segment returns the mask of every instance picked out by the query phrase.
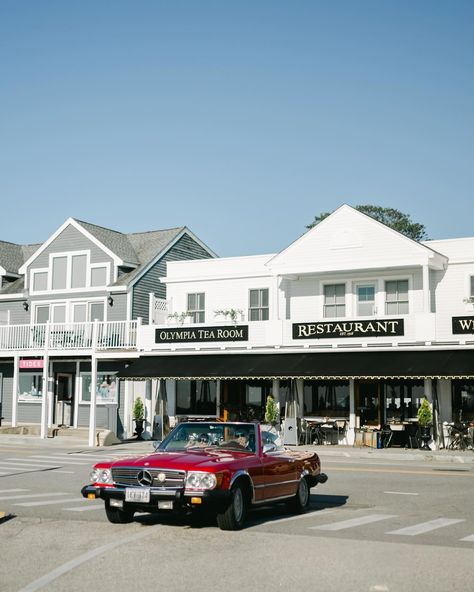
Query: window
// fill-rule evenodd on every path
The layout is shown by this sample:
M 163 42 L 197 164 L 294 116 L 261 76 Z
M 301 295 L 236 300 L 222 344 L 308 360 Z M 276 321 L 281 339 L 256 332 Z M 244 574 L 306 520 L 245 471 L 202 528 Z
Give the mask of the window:
M 54 257 L 52 260 L 52 289 L 55 290 L 65 289 L 67 286 L 67 257 Z
M 97 403 L 117 403 L 118 387 L 118 382 L 115 376 L 118 372 L 99 372 L 97 375 L 96 391 Z M 82 382 L 82 402 L 90 402 L 91 398 L 91 372 L 81 372 L 80 374 Z
M 336 284 L 332 285 L 324 285 L 324 318 L 345 317 L 345 284 Z
M 358 285 L 356 289 L 357 299 L 357 312 L 358 316 L 373 316 L 375 313 L 375 286 L 372 284 L 366 284 L 362 285 Z
M 18 402 L 41 402 L 42 394 L 42 373 L 19 372 L 19 381 Z
M 264 321 L 269 319 L 269 291 L 267 287 L 262 289 L 251 289 L 249 292 L 249 312 L 248 317 L 249 321 Z
M 305 416 L 310 416 L 349 418 L 349 401 L 350 397 L 349 390 L 349 381 L 327 381 L 305 380 L 303 389 L 304 411 Z
M 402 421 L 416 418 L 418 408 L 424 395 L 424 380 L 387 380 L 382 383 L 382 390 L 385 403 L 385 420 L 390 421 L 395 420 Z
M 93 302 L 91 303 L 90 304 L 90 321 L 98 320 L 99 321 L 103 321 L 104 319 L 104 303 L 102 302 Z
M 33 289 L 35 292 L 40 291 L 46 291 L 48 288 L 47 282 L 48 280 L 48 274 L 46 270 L 41 272 L 33 272 Z
M 44 324 L 48 322 L 49 320 L 49 305 L 45 305 L 47 306 L 37 306 L 36 309 L 36 323 L 39 324 Z
M 87 257 L 84 253 L 80 255 L 72 255 L 72 266 L 71 288 L 81 288 L 86 287 L 87 271 Z
M 107 285 L 107 267 L 91 267 L 91 279 L 90 283 L 91 287 L 99 287 Z
M 452 419 L 454 422 L 469 421 L 474 421 L 474 380 L 452 380 Z
M 398 280 L 394 281 L 386 281 L 385 284 L 386 297 L 385 312 L 387 315 L 408 314 L 409 310 L 408 297 L 408 280 Z
M 205 293 L 195 293 L 193 294 L 188 294 L 187 299 L 187 312 L 189 312 L 193 323 L 205 323 Z
M 216 415 L 216 381 L 182 380 L 176 381 L 176 413 L 187 415 Z
M 474 276 L 471 276 L 470 279 L 470 297 L 473 298 L 474 298 Z

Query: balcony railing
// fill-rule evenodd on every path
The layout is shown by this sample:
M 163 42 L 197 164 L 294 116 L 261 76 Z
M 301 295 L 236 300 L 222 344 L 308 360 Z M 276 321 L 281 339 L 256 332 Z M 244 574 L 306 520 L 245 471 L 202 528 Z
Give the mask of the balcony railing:
M 45 350 L 82 350 L 137 349 L 137 331 L 138 321 L 114 321 L 110 322 L 64 323 L 24 325 L 0 325 L 0 351 Z

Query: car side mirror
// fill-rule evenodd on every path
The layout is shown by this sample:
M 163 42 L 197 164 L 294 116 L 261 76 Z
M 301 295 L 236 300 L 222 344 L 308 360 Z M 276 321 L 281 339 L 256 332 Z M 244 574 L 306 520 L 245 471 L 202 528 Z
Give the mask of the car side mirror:
M 268 443 L 263 446 L 263 452 L 264 454 L 276 451 L 277 450 L 277 446 L 273 443 Z
M 161 440 L 157 440 L 153 442 L 153 448 L 156 450 L 154 451 L 158 450 L 158 449 L 162 442 Z

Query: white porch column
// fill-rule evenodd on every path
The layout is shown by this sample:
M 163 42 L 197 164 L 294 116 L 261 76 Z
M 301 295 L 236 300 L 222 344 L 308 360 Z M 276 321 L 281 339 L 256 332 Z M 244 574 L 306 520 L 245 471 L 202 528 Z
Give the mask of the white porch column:
M 49 358 L 48 351 L 49 347 L 50 325 L 48 320 L 45 329 L 45 339 L 44 346 L 43 367 L 42 393 L 41 412 L 41 417 L 40 436 L 43 440 L 47 438 L 48 426 L 47 427 L 48 417 L 48 407 L 49 399 L 48 395 L 49 387 Z
M 48 425 L 49 387 L 49 357 L 46 351 L 43 358 L 43 367 L 42 390 L 41 415 L 41 421 L 40 436 L 42 439 L 46 439 L 48 434 Z
M 74 407 L 73 414 L 74 418 L 73 422 L 73 426 L 76 430 L 78 427 L 79 400 L 81 395 L 82 381 L 80 375 L 80 363 L 78 360 L 76 363 L 76 372 L 74 390 Z
M 349 379 L 349 405 L 349 428 L 348 432 L 347 437 L 348 444 L 352 445 L 354 443 L 355 435 L 354 429 L 359 426 L 356 425 L 355 393 L 355 383 L 354 379 Z
M 280 318 L 279 309 L 279 304 L 280 276 L 276 275 L 274 278 L 272 294 L 272 312 L 271 316 L 272 320 L 277 320 Z
M 216 413 L 217 417 L 221 417 L 221 381 L 219 378 L 216 382 Z M 170 415 L 172 415 L 169 404 L 168 405 L 168 411 Z
M 131 417 L 132 413 L 131 406 L 131 381 L 125 379 L 124 384 L 124 433 L 123 435 L 124 439 L 130 438 L 132 433 L 131 426 Z
M 48 378 L 47 398 L 48 404 L 47 402 L 48 414 L 48 428 L 51 428 L 53 425 L 53 415 L 55 400 L 55 395 L 54 397 L 55 389 L 56 385 L 54 381 L 54 377 L 52 361 L 49 359 Z
M 428 265 L 424 265 L 423 268 L 423 309 L 425 313 L 429 313 L 431 310 L 430 283 L 429 280 L 429 269 Z
M 89 447 L 96 447 L 96 439 L 95 435 L 96 429 L 96 414 L 97 392 L 97 358 L 96 354 L 98 331 L 98 322 L 96 318 L 93 325 L 92 344 L 91 369 L 91 384 L 90 403 L 89 426 L 89 441 L 88 443 Z
M 145 385 L 145 402 L 144 400 L 145 414 L 144 431 L 142 434 L 143 439 L 151 439 L 152 435 L 153 423 L 152 395 L 152 380 L 146 380 Z
M 12 390 L 13 388 L 12 397 L 12 424 L 11 422 L 12 427 L 17 427 L 18 398 L 19 382 L 19 356 L 15 354 L 14 359 L 14 366 L 13 383 Z

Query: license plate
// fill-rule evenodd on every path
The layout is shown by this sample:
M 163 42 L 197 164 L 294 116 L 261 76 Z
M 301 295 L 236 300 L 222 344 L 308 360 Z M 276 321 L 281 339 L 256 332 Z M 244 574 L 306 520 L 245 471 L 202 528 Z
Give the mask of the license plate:
M 125 488 L 125 501 L 127 502 L 150 503 L 150 488 Z

